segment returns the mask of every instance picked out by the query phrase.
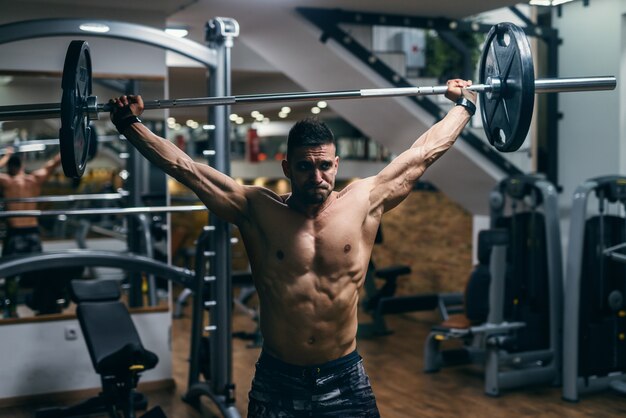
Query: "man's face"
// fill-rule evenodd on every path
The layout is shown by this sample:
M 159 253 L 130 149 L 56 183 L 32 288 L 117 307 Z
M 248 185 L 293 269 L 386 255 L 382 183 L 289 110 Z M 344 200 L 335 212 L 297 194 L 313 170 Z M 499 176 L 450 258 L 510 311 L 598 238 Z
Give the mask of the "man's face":
M 282 165 L 283 171 L 286 177 L 291 180 L 292 195 L 302 201 L 302 203 L 311 205 L 320 204 L 324 202 L 332 192 L 334 188 L 338 165 L 338 158 L 335 153 L 335 145 L 331 143 L 318 146 L 306 146 L 295 148 L 291 153 L 288 160 L 283 160 Z

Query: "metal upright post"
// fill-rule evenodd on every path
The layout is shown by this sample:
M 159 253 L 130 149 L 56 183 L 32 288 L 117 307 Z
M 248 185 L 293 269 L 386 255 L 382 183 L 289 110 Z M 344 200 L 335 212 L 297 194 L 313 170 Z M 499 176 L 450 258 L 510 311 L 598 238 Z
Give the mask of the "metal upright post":
M 131 207 L 136 207 L 143 206 L 141 196 L 144 191 L 145 168 L 146 162 L 142 155 L 133 147 L 129 145 L 128 148 L 127 170 L 130 174 L 128 179 L 127 188 L 129 192 L 128 202 Z M 129 284 L 128 303 L 130 307 L 138 307 L 143 305 L 142 291 L 142 278 L 140 273 L 134 272 L 129 272 Z M 141 253 L 141 239 L 140 234 L 136 233 L 140 225 L 137 218 L 133 216 L 127 216 L 127 228 L 129 232 L 127 235 L 127 240 L 128 250 L 132 253 Z M 139 94 L 139 86 L 137 80 L 130 80 L 127 85 L 125 94 Z
M 234 402 L 234 386 L 232 382 L 232 294 L 231 271 L 231 231 L 228 223 L 211 214 L 210 223 L 214 228 L 212 249 L 216 253 L 210 268 L 216 279 L 211 285 L 212 297 L 218 303 L 211 309 L 210 322 L 215 328 L 210 337 L 210 352 L 212 389 L 214 394 L 224 396 L 226 404 Z M 217 17 L 207 23 L 206 39 L 210 47 L 216 51 L 218 65 L 212 69 L 210 76 L 210 89 L 213 96 L 231 95 L 231 49 L 234 39 L 239 33 L 239 25 L 234 19 Z M 215 126 L 213 133 L 214 154 L 212 164 L 215 169 L 230 176 L 230 156 L 229 123 L 230 106 L 218 106 L 210 109 L 210 118 Z
M 558 94 L 549 94 L 547 98 L 547 110 L 548 114 L 547 123 L 547 144 L 546 148 L 547 163 L 547 167 L 545 167 L 547 180 L 553 184 L 558 190 L 560 187 L 558 182 L 559 162 L 559 141 L 558 132 L 560 116 L 558 102 Z M 558 34 L 554 33 L 547 41 L 548 49 L 548 61 L 547 65 L 548 69 L 548 77 L 558 77 L 558 59 L 559 41 Z

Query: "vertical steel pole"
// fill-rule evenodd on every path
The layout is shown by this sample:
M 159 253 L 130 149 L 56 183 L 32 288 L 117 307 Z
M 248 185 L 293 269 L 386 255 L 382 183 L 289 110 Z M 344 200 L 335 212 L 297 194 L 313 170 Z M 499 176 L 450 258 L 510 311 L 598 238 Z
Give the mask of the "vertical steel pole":
M 129 204 L 133 207 L 143 206 L 141 196 L 144 191 L 144 173 L 145 161 L 142 155 L 133 147 L 129 145 L 128 148 L 127 170 L 130 174 L 127 186 L 129 193 Z M 129 272 L 129 284 L 128 303 L 130 307 L 138 307 L 143 306 L 142 289 L 142 281 L 141 274 L 137 272 Z M 137 217 L 132 216 L 127 216 L 127 226 L 128 230 L 127 239 L 128 250 L 132 253 L 141 254 L 142 250 L 141 245 L 141 237 L 137 232 L 140 227 Z M 130 80 L 127 85 L 126 90 L 126 94 L 138 94 L 139 86 L 137 80 Z
M 234 402 L 234 386 L 232 382 L 232 299 L 231 264 L 231 231 L 228 223 L 211 214 L 210 223 L 214 228 L 212 249 L 216 252 L 211 265 L 216 280 L 212 283 L 212 298 L 218 303 L 210 310 L 210 323 L 216 327 L 210 336 L 210 352 L 212 389 L 215 394 L 224 396 L 226 403 Z M 230 53 L 234 38 L 238 36 L 239 28 L 237 22 L 231 19 L 217 17 L 207 22 L 207 42 L 217 53 L 217 65 L 211 74 L 210 81 L 211 95 L 216 96 L 229 96 L 231 92 L 231 60 Z M 210 109 L 215 127 L 213 131 L 215 156 L 212 167 L 226 175 L 230 175 L 230 156 L 229 123 L 230 106 L 218 106 Z
M 559 150 L 558 126 L 560 117 L 558 107 L 558 94 L 549 94 L 547 98 L 547 109 L 548 113 L 547 124 L 547 151 L 546 151 L 548 162 L 546 170 L 546 179 L 559 189 L 560 187 L 558 182 L 559 164 L 558 154 Z M 558 57 L 559 41 L 558 36 L 556 33 L 547 40 L 548 50 L 548 77 L 558 77 Z

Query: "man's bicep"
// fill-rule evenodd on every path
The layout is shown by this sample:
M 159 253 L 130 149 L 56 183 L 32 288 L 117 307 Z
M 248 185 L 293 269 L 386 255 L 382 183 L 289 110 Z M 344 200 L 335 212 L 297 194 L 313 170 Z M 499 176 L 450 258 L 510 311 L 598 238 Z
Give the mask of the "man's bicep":
M 32 172 L 31 175 L 37 182 L 37 183 L 41 184 L 45 183 L 45 182 L 49 176 L 49 174 L 47 170 L 43 168 L 41 168 Z

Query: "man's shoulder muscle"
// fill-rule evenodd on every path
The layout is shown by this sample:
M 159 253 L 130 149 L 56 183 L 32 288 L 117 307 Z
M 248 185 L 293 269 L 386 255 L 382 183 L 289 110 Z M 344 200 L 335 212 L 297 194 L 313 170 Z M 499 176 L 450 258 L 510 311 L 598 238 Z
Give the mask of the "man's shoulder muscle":
M 246 194 L 248 199 L 254 202 L 260 203 L 265 201 L 266 202 L 271 202 L 273 201 L 283 203 L 284 201 L 283 196 L 277 194 L 271 190 L 264 187 L 256 186 L 246 186 Z

